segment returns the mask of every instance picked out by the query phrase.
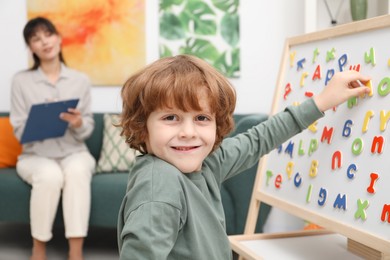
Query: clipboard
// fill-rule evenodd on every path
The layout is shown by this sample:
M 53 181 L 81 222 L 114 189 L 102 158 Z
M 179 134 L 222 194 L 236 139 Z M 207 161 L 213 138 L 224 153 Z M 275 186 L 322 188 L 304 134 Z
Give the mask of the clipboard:
M 47 103 L 43 103 L 35 104 L 31 107 L 23 134 L 20 142 L 23 144 L 35 141 L 38 141 L 46 139 L 60 137 L 64 135 L 66 130 L 68 126 L 68 122 L 64 121 L 59 117 L 62 112 L 67 112 L 68 108 L 75 108 L 80 100 L 78 99 L 69 99 L 71 100 L 66 100 Z

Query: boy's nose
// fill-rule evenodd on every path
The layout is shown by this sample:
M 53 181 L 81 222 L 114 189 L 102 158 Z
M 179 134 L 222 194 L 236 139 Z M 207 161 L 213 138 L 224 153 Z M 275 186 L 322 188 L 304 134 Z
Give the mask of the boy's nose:
M 193 122 L 191 121 L 184 121 L 181 126 L 180 133 L 180 137 L 184 138 L 185 136 L 186 138 L 193 137 L 196 133 L 195 126 Z

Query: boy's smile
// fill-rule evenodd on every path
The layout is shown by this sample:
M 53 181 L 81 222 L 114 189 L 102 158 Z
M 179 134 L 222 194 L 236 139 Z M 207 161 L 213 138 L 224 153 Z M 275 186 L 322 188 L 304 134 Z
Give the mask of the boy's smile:
M 214 114 L 210 112 L 205 98 L 199 100 L 203 111 L 191 111 L 185 112 L 179 109 L 171 108 L 160 109 L 152 112 L 147 119 L 147 124 L 148 134 L 146 142 L 147 149 L 149 154 L 153 154 L 158 157 L 170 163 L 179 169 L 182 173 L 190 173 L 200 170 L 204 159 L 209 155 L 215 143 L 216 137 L 216 122 Z

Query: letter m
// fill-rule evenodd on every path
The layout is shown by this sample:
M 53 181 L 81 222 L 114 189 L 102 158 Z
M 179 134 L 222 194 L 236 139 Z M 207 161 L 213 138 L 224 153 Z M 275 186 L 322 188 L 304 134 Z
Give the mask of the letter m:
M 338 194 L 333 206 L 334 208 L 338 208 L 341 209 L 346 210 L 346 196 L 345 194 L 341 196 L 342 195 Z
M 387 222 L 390 223 L 390 204 L 385 204 L 383 207 L 381 218 L 381 219 L 384 223 L 386 219 L 386 214 L 387 216 Z

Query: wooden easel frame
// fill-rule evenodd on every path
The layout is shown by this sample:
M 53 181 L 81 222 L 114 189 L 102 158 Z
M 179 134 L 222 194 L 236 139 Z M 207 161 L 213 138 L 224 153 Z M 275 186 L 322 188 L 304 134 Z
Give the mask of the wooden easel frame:
M 301 218 L 317 224 L 325 228 L 330 231 L 325 231 L 302 232 L 285 234 L 286 237 L 307 235 L 322 234 L 331 231 L 342 235 L 348 237 L 348 249 L 351 251 L 364 257 L 370 257 L 370 259 L 390 259 L 390 241 L 385 241 L 375 236 L 333 221 L 321 215 L 308 211 L 304 208 L 299 208 L 294 205 L 262 192 L 261 188 L 262 174 L 266 171 L 267 155 L 260 160 L 248 213 L 246 225 L 243 235 L 238 235 L 229 237 L 233 250 L 240 255 L 240 258 L 244 257 L 248 259 L 263 259 L 257 256 L 249 249 L 242 246 L 239 241 L 244 241 L 260 239 L 266 239 L 274 237 L 273 235 L 261 234 L 254 234 L 261 202 L 266 203 L 274 207 L 278 207 L 287 212 Z M 320 40 L 377 29 L 390 27 L 390 15 L 386 15 L 370 19 L 337 26 L 330 29 L 325 30 L 287 39 L 285 43 L 277 82 L 277 86 L 275 90 L 271 115 L 275 114 L 278 110 L 281 90 L 283 90 L 283 79 L 288 59 L 288 54 L 291 47 L 297 45 Z M 276 236 L 283 236 L 283 234 L 279 234 Z

